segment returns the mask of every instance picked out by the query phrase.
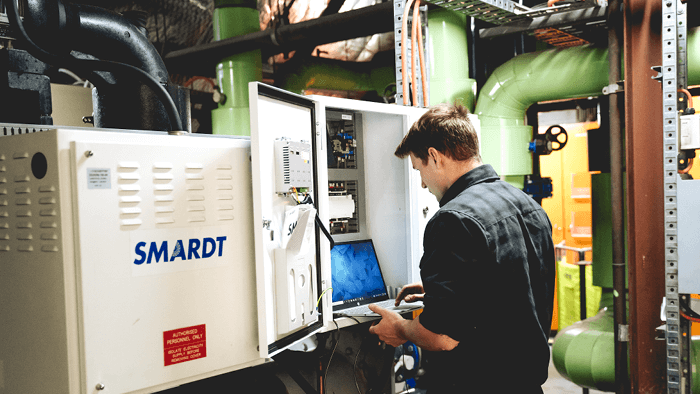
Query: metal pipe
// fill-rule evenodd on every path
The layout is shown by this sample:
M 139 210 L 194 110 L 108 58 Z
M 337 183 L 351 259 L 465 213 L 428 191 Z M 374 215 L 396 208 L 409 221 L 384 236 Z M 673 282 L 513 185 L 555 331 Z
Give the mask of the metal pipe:
M 165 62 L 170 72 L 192 75 L 212 76 L 211 65 L 217 63 L 224 57 L 257 49 L 261 49 L 263 57 L 294 50 L 301 46 L 318 45 L 340 41 L 347 39 L 393 31 L 393 2 L 385 2 L 376 5 L 284 26 L 267 30 L 224 39 L 206 44 L 171 52 L 165 56 Z
M 216 73 L 217 85 L 220 86 L 226 99 L 219 104 L 218 108 L 212 111 L 212 124 L 213 134 L 221 134 L 250 136 L 250 121 L 248 87 L 249 82 L 262 80 L 262 58 L 260 49 L 255 49 L 244 53 L 224 54 L 217 59 Z M 214 18 L 214 39 L 218 41 L 249 34 L 255 34 L 259 29 L 259 13 L 254 0 L 219 0 L 215 2 Z
M 168 74 L 162 61 L 143 33 L 127 19 L 116 13 L 95 7 L 67 6 L 59 1 L 30 0 L 24 16 L 30 30 L 42 35 L 46 44 L 56 40 L 70 43 L 70 47 L 58 44 L 50 53 L 35 44 L 24 31 L 23 23 L 19 22 L 17 11 L 12 2 L 7 4 L 9 18 L 30 46 L 33 55 L 48 63 L 71 68 L 80 73 L 92 72 L 90 78 L 101 81 L 93 99 L 95 110 L 95 127 L 106 127 L 160 130 L 182 130 L 184 123 L 171 96 L 176 95 L 180 102 L 189 100 L 186 92 L 175 89 L 169 93 L 165 87 L 168 80 Z M 126 86 L 121 85 L 118 90 L 110 86 L 95 70 L 121 73 L 128 73 L 128 78 L 124 78 Z M 104 60 L 123 60 L 124 54 L 128 54 L 127 63 L 117 63 Z M 67 55 L 71 49 L 76 49 L 79 59 Z M 94 54 L 102 56 L 100 61 L 92 59 Z M 124 113 L 138 115 L 125 117 Z
M 620 107 L 620 93 L 614 93 L 610 95 L 609 116 L 611 168 L 611 184 L 613 260 L 612 266 L 613 272 L 615 360 L 615 390 L 617 394 L 624 394 L 628 392 L 627 345 L 627 319 L 626 304 L 627 292 L 625 282 L 626 275 L 624 229 L 623 176 L 623 168 L 624 153 L 623 146 Z M 608 48 L 609 64 L 608 81 L 611 86 L 621 80 L 620 49 L 621 25 L 620 0 L 610 0 L 608 10 Z
M 430 63 L 430 104 L 451 103 L 458 99 L 472 112 L 476 95 L 476 81 L 469 78 L 469 63 L 467 33 L 468 28 L 467 24 L 468 20 L 466 15 L 445 9 L 439 8 L 428 12 L 429 40 L 428 46 Z
M 557 99 L 599 96 L 608 83 L 607 74 L 608 66 L 607 49 L 590 46 L 580 46 L 563 49 L 552 49 L 544 51 L 524 54 L 511 59 L 496 69 L 482 87 L 474 112 L 478 115 L 481 124 L 482 156 L 484 160 L 492 165 L 500 175 L 505 176 L 506 180 L 522 188 L 524 175 L 530 174 L 532 170 L 532 158 L 527 146 L 532 139 L 532 127 L 524 124 L 525 112 L 531 105 L 537 102 Z

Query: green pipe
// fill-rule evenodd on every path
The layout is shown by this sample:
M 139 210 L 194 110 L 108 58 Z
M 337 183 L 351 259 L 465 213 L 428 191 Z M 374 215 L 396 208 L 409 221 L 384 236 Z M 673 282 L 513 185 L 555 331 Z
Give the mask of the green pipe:
M 580 46 L 571 48 L 553 49 L 516 56 L 496 69 L 481 90 L 475 111 L 481 123 L 482 155 L 483 160 L 492 165 L 500 175 L 508 177 L 515 176 L 519 177 L 532 173 L 532 158 L 527 146 L 532 138 L 532 127 L 525 125 L 525 112 L 529 106 L 539 101 L 601 95 L 603 87 L 607 86 L 608 59 L 607 49 L 588 46 Z
M 508 180 L 513 176 L 530 175 L 532 166 L 532 158 L 527 146 L 532 137 L 532 128 L 524 124 L 525 112 L 532 104 L 542 101 L 602 95 L 602 88 L 608 85 L 608 61 L 607 48 L 598 48 L 588 45 L 561 49 L 557 48 L 544 51 L 525 54 L 513 58 L 496 69 L 481 89 L 474 113 L 478 114 L 481 123 L 482 157 L 485 162 L 493 165 L 497 172 Z M 700 84 L 700 29 L 692 28 L 688 35 L 688 85 Z
M 613 296 L 611 289 L 604 289 L 601 299 L 601 309 L 596 316 L 573 324 L 563 329 L 556 335 L 552 349 L 552 361 L 559 374 L 580 386 L 601 391 L 615 391 L 614 339 Z
M 467 15 L 441 8 L 428 11 L 429 40 L 428 53 L 430 68 L 430 105 L 435 105 L 441 103 L 452 103 L 459 99 L 470 111 L 474 112 L 474 102 L 476 95 L 476 81 L 469 78 L 467 38 Z
M 290 67 L 286 67 L 281 74 L 284 76 L 275 81 L 282 89 L 300 94 L 307 89 L 322 89 L 348 91 L 376 91 L 378 95 L 382 95 L 386 87 L 395 82 L 394 65 L 382 66 L 375 63 L 358 63 L 337 61 L 320 58 L 310 58 L 302 63 L 297 63 Z
M 212 111 L 212 124 L 213 134 L 241 135 L 250 136 L 250 122 L 248 88 L 248 82 L 262 80 L 262 62 L 260 49 L 225 57 L 217 66 L 216 72 L 217 84 L 226 98 L 218 107 Z M 213 19 L 214 33 L 214 40 L 220 40 L 259 31 L 259 14 L 255 0 L 217 0 L 215 4 Z

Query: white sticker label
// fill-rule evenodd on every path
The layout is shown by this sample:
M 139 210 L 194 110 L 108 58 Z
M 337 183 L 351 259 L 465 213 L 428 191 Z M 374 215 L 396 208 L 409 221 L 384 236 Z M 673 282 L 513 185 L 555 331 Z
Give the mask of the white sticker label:
M 352 115 L 348 114 L 341 114 L 342 121 L 343 120 L 353 120 Z
M 132 276 L 139 276 L 156 275 L 209 268 L 227 265 L 233 259 L 229 258 L 235 255 L 236 251 L 232 250 L 234 242 L 229 228 L 222 226 L 134 231 L 130 232 L 130 260 L 126 262 L 132 266 Z
M 87 179 L 88 189 L 111 189 L 111 170 L 108 168 L 87 168 Z

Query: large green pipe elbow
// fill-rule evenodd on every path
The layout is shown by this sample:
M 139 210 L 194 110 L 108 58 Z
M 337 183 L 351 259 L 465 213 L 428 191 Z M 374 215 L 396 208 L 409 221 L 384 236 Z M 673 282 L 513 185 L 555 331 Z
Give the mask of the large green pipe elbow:
M 532 158 L 527 145 L 532 139 L 532 126 L 525 126 L 525 112 L 530 105 L 540 101 L 601 95 L 602 90 L 608 83 L 608 58 L 607 49 L 590 46 L 579 46 L 570 48 L 554 49 L 517 56 L 496 69 L 481 90 L 475 111 L 481 123 L 482 153 L 483 159 L 494 167 L 499 174 L 509 177 L 526 175 L 532 173 Z
M 602 308 L 596 316 L 573 324 L 560 331 L 555 338 L 552 348 L 552 361 L 559 374 L 580 386 L 603 391 L 615 391 L 614 338 L 614 320 L 612 306 L 612 291 L 607 289 L 601 300 Z
M 216 72 L 217 84 L 226 98 L 218 107 L 212 111 L 212 128 L 214 134 L 241 135 L 250 135 L 250 122 L 248 88 L 248 82 L 262 80 L 262 64 L 261 53 L 260 49 L 225 57 L 217 66 Z M 215 4 L 213 19 L 214 31 L 214 40 L 220 40 L 259 31 L 259 16 L 256 0 L 217 0 Z

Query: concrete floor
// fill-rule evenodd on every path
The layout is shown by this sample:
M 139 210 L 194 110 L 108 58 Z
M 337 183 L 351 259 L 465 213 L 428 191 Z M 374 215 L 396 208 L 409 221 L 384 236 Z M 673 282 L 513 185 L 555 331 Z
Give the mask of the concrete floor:
M 543 390 L 545 394 L 582 394 L 583 390 L 582 388 L 562 377 L 557 371 L 550 359 L 550 363 L 548 375 L 548 379 L 543 386 Z M 589 394 L 602 394 L 602 391 L 589 389 Z

